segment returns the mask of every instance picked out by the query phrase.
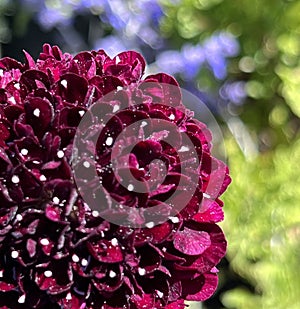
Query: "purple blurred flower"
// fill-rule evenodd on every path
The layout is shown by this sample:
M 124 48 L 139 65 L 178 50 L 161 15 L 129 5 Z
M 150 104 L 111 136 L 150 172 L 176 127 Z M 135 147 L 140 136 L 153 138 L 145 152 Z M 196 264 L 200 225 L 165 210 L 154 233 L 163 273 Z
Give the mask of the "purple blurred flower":
M 192 45 L 187 43 L 182 46 L 181 51 L 173 51 L 171 50 L 165 51 L 157 55 L 156 62 L 158 68 L 172 74 L 181 74 L 184 79 L 188 80 L 192 80 L 196 77 L 203 65 L 206 64 L 213 73 L 216 78 L 221 80 L 225 78 L 227 74 L 227 62 L 226 58 L 236 56 L 239 50 L 237 40 L 230 34 L 221 32 L 205 40 L 203 44 Z
M 101 49 L 105 50 L 107 54 L 111 57 L 114 57 L 119 53 L 129 48 L 130 48 L 130 46 L 126 46 L 124 45 L 128 42 L 124 42 L 120 37 L 112 35 L 108 36 L 107 36 L 96 41 L 94 45 L 94 49 L 97 50 Z
M 228 83 L 230 82 L 225 83 L 221 88 L 219 92 L 222 99 L 227 100 L 237 105 L 238 105 L 242 104 L 247 96 L 247 94 L 245 88 L 245 82 L 241 81 L 236 81 L 238 82 L 234 82 Z

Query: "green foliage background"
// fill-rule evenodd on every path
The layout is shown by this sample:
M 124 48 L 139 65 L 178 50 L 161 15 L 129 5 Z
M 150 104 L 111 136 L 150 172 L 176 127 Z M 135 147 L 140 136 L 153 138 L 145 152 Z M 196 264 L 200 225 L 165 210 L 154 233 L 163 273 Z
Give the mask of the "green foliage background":
M 300 106 L 300 1 L 258 0 L 183 0 L 178 6 L 165 1 L 168 14 L 162 25 L 162 33 L 178 48 L 187 41 L 198 43 L 217 30 L 227 30 L 237 37 L 241 47 L 240 55 L 230 61 L 228 74 L 230 80 L 245 80 L 248 97 L 245 104 L 228 113 L 228 117 L 234 119 L 240 124 L 238 133 L 225 129 L 227 152 L 233 182 L 224 196 L 225 204 L 225 219 L 223 226 L 228 239 L 228 252 L 229 270 L 253 288 L 251 290 L 242 284 L 233 288 L 225 289 L 228 271 L 221 271 L 221 285 L 219 293 L 219 308 L 242 309 L 262 308 L 267 309 L 300 308 L 300 278 L 298 274 L 300 259 L 300 177 L 298 166 L 300 159 L 299 123 Z M 203 71 L 198 76 L 198 86 L 212 92 L 215 91 L 215 80 Z M 246 151 L 249 139 L 239 141 L 242 135 L 249 136 L 257 151 L 251 154 Z M 206 308 L 217 308 L 216 302 L 215 305 L 202 304 Z

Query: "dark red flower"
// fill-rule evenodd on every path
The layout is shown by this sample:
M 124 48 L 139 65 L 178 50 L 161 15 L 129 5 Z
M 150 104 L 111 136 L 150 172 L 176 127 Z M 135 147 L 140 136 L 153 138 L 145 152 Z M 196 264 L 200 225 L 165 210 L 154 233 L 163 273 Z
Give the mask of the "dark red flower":
M 121 53 L 111 60 L 103 51 L 83 52 L 73 56 L 61 52 L 59 48 L 44 45 L 43 51 L 36 62 L 25 52 L 26 61 L 22 64 L 11 58 L 0 59 L 0 308 L 63 308 L 67 309 L 102 308 L 184 308 L 184 300 L 203 301 L 212 295 L 217 285 L 217 265 L 226 252 L 226 241 L 222 231 L 216 224 L 223 219 L 222 202 L 218 199 L 230 182 L 227 166 L 210 155 L 210 134 L 205 125 L 193 118 L 193 114 L 184 107 L 177 82 L 169 75 L 159 74 L 143 78 L 145 62 L 141 55 L 133 51 Z M 191 150 L 185 144 L 183 133 L 190 140 L 199 169 L 192 169 Z M 123 187 L 122 183 L 129 171 L 138 182 L 139 188 L 132 184 Z M 76 138 L 84 148 L 76 155 Z M 157 161 L 161 162 L 165 173 L 163 178 Z M 150 212 L 159 206 L 160 213 Z M 132 127 L 138 121 L 141 125 Z M 180 208 L 170 206 L 177 204 Z

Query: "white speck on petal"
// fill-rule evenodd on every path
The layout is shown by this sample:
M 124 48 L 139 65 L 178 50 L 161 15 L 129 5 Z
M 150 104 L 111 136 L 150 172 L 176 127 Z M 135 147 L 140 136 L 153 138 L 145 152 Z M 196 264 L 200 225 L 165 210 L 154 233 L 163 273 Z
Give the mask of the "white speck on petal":
M 205 193 L 203 193 L 203 197 L 206 198 L 211 198 L 211 196 L 209 194 Z
M 24 294 L 20 296 L 18 300 L 18 303 L 22 304 L 20 303 L 25 303 L 26 296 L 24 295 L 26 294 Z
M 115 238 L 114 237 L 111 241 L 111 243 L 113 246 L 117 246 L 118 244 L 118 240 Z
M 60 82 L 63 87 L 67 88 L 67 83 L 68 85 L 67 80 L 63 79 L 65 80 L 63 80 Z
M 117 112 L 120 108 L 120 106 L 118 105 L 114 105 L 113 110 L 113 112 Z M 117 88 L 118 88 L 118 87 L 117 86 Z
M 20 84 L 19 83 L 15 83 L 14 86 L 16 89 L 20 90 Z
M 85 168 L 89 168 L 90 167 L 90 163 L 88 161 L 84 161 L 83 164 L 83 165 Z
M 146 121 L 142 121 L 141 124 L 142 129 L 143 127 L 147 126 L 148 123 Z
M 47 269 L 44 273 L 45 277 L 46 277 L 48 278 L 52 276 L 52 271 L 48 270 Z
M 133 191 L 134 190 L 134 186 L 131 184 L 129 184 L 127 188 L 129 192 L 130 191 Z
M 69 292 L 66 296 L 66 300 L 71 300 L 72 298 L 71 292 L 70 294 Z
M 106 140 L 106 142 L 105 142 L 107 146 L 111 146 L 113 143 L 113 138 L 112 137 L 108 137 Z
M 14 250 L 14 251 L 11 252 L 11 257 L 15 259 L 18 258 L 19 254 L 18 252 Z
M 160 291 L 158 290 L 156 291 L 159 298 L 162 298 L 164 294 Z
M 88 261 L 86 259 L 82 259 L 81 264 L 83 266 L 87 266 L 88 265 Z
M 177 151 L 180 152 L 186 152 L 190 150 L 189 147 L 185 146 L 183 146 Z
M 119 57 L 120 56 L 116 56 L 116 64 L 117 64 L 121 61 Z
M 57 197 L 53 197 L 53 199 L 52 199 L 55 204 L 59 204 L 60 203 L 60 199 Z
M 99 212 L 94 210 L 93 212 L 92 210 L 92 216 L 94 217 L 98 217 L 99 216 Z
M 173 114 L 172 113 L 169 117 L 170 120 L 174 120 L 175 119 L 175 115 Z
M 109 275 L 110 279 L 111 278 L 117 277 L 115 276 L 117 275 L 114 271 L 110 270 Z
M 3 276 L 3 270 L 1 270 L 0 273 L 0 278 L 4 277 Z
M 123 87 L 121 86 L 117 86 L 117 89 L 118 91 L 123 89 Z
M 85 114 L 85 111 L 83 110 L 81 110 L 78 112 L 81 117 Z
M 48 179 L 44 176 L 46 175 L 40 175 L 39 179 L 41 180 L 39 181 L 45 181 Z
M 40 115 L 40 109 L 36 108 L 35 110 L 34 108 L 33 114 L 34 116 L 39 117 Z
M 8 100 L 8 102 L 13 103 L 11 104 L 16 104 L 16 101 L 14 97 L 10 97 Z
M 138 272 L 140 276 L 144 276 L 146 274 L 146 270 L 143 268 L 138 268 Z
M 170 219 L 172 223 L 179 223 L 179 221 L 180 221 L 178 217 L 169 217 L 169 219 Z
M 57 152 L 57 157 L 59 158 L 63 158 L 64 156 L 64 151 L 60 150 Z
M 22 149 L 21 150 L 21 154 L 25 156 L 28 154 L 28 150 L 24 148 Z
M 48 239 L 46 238 L 44 238 L 40 240 L 41 245 L 46 246 L 48 246 L 50 243 Z
M 17 221 L 21 221 L 23 218 L 24 217 L 20 214 L 18 214 L 17 213 L 16 218 Z
M 153 228 L 155 224 L 153 223 L 155 222 L 149 221 L 151 222 L 148 222 L 144 225 L 148 228 Z
M 12 180 L 11 178 L 12 183 L 17 184 L 21 181 L 20 180 L 18 176 L 16 175 L 12 176 Z
M 80 259 L 79 258 L 76 254 L 73 254 L 72 257 L 73 262 L 78 263 Z

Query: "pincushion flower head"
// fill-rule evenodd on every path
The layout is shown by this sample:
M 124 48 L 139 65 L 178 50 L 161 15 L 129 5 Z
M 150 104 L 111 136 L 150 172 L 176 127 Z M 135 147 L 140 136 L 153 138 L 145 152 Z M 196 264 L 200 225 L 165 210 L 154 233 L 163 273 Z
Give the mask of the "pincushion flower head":
M 171 77 L 163 73 L 144 77 L 145 62 L 141 55 L 133 51 L 124 52 L 111 59 L 103 50 L 79 53 L 73 57 L 57 48 L 45 44 L 37 62 L 25 51 L 25 64 L 10 58 L 0 59 L 0 308 L 64 308 L 68 309 L 99 308 L 185 308 L 185 300 L 203 301 L 212 295 L 217 285 L 217 265 L 226 252 L 226 239 L 216 223 L 223 219 L 222 203 L 219 198 L 230 182 L 226 165 L 211 155 L 211 136 L 205 125 L 192 117 L 193 113 L 185 108 L 177 82 Z

